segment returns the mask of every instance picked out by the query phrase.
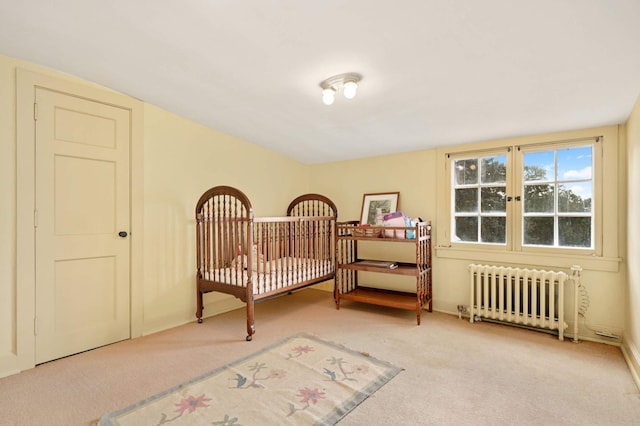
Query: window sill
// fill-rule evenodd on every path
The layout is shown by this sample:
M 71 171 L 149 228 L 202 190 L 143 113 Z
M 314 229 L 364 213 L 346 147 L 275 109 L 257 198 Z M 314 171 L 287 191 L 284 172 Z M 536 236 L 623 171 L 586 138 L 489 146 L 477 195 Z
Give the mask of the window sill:
M 585 270 L 590 270 L 608 272 L 619 272 L 619 263 L 623 262 L 621 258 L 576 255 L 544 254 L 540 253 L 485 250 L 464 249 L 440 246 L 435 248 L 435 254 L 437 258 L 466 260 L 478 263 L 482 262 L 494 264 L 499 263 L 504 263 L 529 266 L 540 268 L 557 268 L 568 269 L 573 265 L 579 265 Z

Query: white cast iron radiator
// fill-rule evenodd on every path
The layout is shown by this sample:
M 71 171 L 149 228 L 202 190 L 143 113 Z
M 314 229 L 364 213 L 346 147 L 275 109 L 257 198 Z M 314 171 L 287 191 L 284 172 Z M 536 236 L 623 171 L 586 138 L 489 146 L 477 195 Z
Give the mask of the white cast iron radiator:
M 564 339 L 564 331 L 568 326 L 565 320 L 564 286 L 566 281 L 572 282 L 578 285 L 580 266 L 572 267 L 573 274 L 571 278 L 567 273 L 559 271 L 549 271 L 508 267 L 471 264 L 469 268 L 470 272 L 470 323 L 477 317 L 531 327 L 553 330 L 558 330 L 559 341 Z M 574 322 L 573 339 L 577 342 L 578 336 L 577 303 L 574 303 Z

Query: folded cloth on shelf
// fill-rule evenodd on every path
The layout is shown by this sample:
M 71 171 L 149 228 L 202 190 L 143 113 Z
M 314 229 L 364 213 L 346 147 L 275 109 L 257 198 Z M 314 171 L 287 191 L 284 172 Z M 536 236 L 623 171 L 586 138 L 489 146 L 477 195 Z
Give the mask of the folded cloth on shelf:
M 384 215 L 383 220 L 384 226 L 389 227 L 406 227 L 405 216 L 402 212 L 393 212 Z M 385 238 L 398 238 L 405 239 L 405 230 L 385 230 Z

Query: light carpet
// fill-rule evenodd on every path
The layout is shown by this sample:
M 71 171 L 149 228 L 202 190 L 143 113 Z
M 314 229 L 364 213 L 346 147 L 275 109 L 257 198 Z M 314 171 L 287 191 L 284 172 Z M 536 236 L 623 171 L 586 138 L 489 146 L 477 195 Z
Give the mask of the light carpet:
M 161 425 L 165 424 L 196 425 L 206 424 L 225 426 L 256 425 L 333 425 L 359 404 L 399 373 L 402 369 L 364 354 L 305 333 L 300 333 L 278 342 L 260 351 L 123 409 L 102 416 L 98 425 Z

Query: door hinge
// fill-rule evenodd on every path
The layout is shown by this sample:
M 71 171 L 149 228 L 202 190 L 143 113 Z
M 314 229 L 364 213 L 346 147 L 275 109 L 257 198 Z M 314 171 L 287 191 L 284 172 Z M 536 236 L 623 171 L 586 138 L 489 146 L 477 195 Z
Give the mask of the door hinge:
M 38 119 L 38 104 L 36 103 L 34 103 L 34 121 L 37 121 Z
M 37 317 L 34 317 L 34 336 L 37 336 L 38 334 L 38 326 Z
M 34 210 L 34 228 L 37 228 L 38 226 L 38 211 L 36 210 Z

